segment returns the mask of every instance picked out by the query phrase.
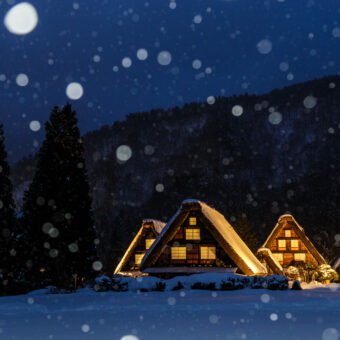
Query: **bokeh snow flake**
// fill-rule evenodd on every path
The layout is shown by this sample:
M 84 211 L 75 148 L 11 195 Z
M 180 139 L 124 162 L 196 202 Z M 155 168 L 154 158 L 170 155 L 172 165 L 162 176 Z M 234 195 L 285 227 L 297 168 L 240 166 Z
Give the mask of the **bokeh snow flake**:
M 200 24 L 202 21 L 202 16 L 199 14 L 198 14 L 194 16 L 193 21 L 195 24 Z
M 207 102 L 209 105 L 213 105 L 215 102 L 216 101 L 214 96 L 211 96 L 207 97 Z
M 39 122 L 40 121 L 34 120 L 29 123 L 29 127 L 31 131 L 35 132 L 39 131 L 41 127 L 41 123 Z
M 144 147 L 144 151 L 145 155 L 152 155 L 154 152 L 154 147 L 151 145 L 147 145 Z
M 169 8 L 173 10 L 176 9 L 177 5 L 175 1 L 171 1 L 169 4 Z
M 129 334 L 130 335 L 126 335 L 120 338 L 120 340 L 139 340 L 139 338 L 137 336 Z
M 163 66 L 166 66 L 170 64 L 172 60 L 172 57 L 169 51 L 162 51 L 158 53 L 157 59 L 158 63 Z
M 73 82 L 69 84 L 68 85 L 66 88 L 66 94 L 68 98 L 72 100 L 76 100 L 80 99 L 83 95 L 84 91 L 82 86 L 80 83 L 76 82 Z
M 209 322 L 213 324 L 215 324 L 219 322 L 220 317 L 214 314 L 213 314 L 209 316 Z
M 266 294 L 262 294 L 261 296 L 261 300 L 263 303 L 267 303 L 270 302 L 270 295 Z
M 127 68 L 131 67 L 132 63 L 132 62 L 131 58 L 127 57 L 124 57 L 122 60 L 122 66 L 125 68 Z
M 304 98 L 303 102 L 304 106 L 308 109 L 311 109 L 316 106 L 317 102 L 317 99 L 315 97 L 311 96 L 308 96 Z
M 30 304 L 34 304 L 35 300 L 34 302 L 34 298 L 30 297 L 27 299 L 27 303 Z
M 23 73 L 19 73 L 21 74 L 18 74 L 16 78 L 16 82 L 18 86 L 23 87 L 27 86 L 29 82 L 29 79 L 27 75 Z
M 174 297 L 169 297 L 168 300 L 167 299 L 169 305 L 171 305 L 171 306 L 176 304 L 176 298 Z
M 324 330 L 322 334 L 322 340 L 338 340 L 339 338 L 339 333 L 337 329 L 333 328 L 328 328 Z
M 160 183 L 155 186 L 155 190 L 158 192 L 163 192 L 164 190 L 164 185 Z
M 137 50 L 137 58 L 142 61 L 146 60 L 148 57 L 148 51 L 146 49 L 142 48 L 141 48 Z
M 81 327 L 82 332 L 87 333 L 90 331 L 90 326 L 87 324 L 83 324 Z
M 92 267 L 95 271 L 99 271 L 103 268 L 103 264 L 99 261 L 95 261 L 94 263 L 93 261 Z
M 192 67 L 197 70 L 201 68 L 202 64 L 201 60 L 197 59 L 195 59 L 192 63 Z
M 283 72 L 284 72 L 288 71 L 289 67 L 289 64 L 286 62 L 281 62 L 279 66 L 279 69 Z
M 4 20 L 4 24 L 8 31 L 14 34 L 20 35 L 24 35 L 29 33 L 34 30 L 38 23 L 38 14 L 34 6 L 27 2 L 22 2 L 12 7 L 6 14 Z
M 281 123 L 282 119 L 282 114 L 278 112 L 272 112 L 268 117 L 268 119 L 269 123 L 273 125 L 277 125 Z
M 286 313 L 285 314 L 286 319 L 292 319 L 292 314 L 288 312 Z
M 333 27 L 332 34 L 335 39 L 336 38 L 340 38 L 340 27 L 335 27 L 334 29 Z
M 68 245 L 68 248 L 71 253 L 74 253 L 78 251 L 79 249 L 78 245 L 76 244 L 78 243 L 72 243 Z
M 286 79 L 290 81 L 294 79 L 294 74 L 290 72 L 291 73 L 288 73 L 286 78 L 288 78 Z
M 269 54 L 272 50 L 272 43 L 271 41 L 267 39 L 263 39 L 257 43 L 257 49 L 260 54 Z
M 131 148 L 127 145 L 120 145 L 116 150 L 116 156 L 118 160 L 124 162 L 128 161 L 131 157 L 132 156 L 132 152 Z
M 232 114 L 237 117 L 242 115 L 243 113 L 243 107 L 240 105 L 234 105 L 232 109 Z
M 278 315 L 275 313 L 271 313 L 270 316 L 270 320 L 273 321 L 277 321 L 278 319 Z

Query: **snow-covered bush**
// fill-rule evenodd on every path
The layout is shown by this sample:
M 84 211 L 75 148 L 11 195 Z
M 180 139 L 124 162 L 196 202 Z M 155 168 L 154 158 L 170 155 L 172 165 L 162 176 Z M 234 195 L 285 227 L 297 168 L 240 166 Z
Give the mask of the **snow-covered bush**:
M 295 290 L 302 290 L 301 284 L 299 280 L 295 280 L 292 285 L 292 288 L 290 289 Z
M 164 291 L 166 287 L 166 283 L 161 281 L 160 281 L 158 282 L 157 282 L 155 286 L 150 289 L 153 291 Z
M 112 291 L 127 291 L 127 284 L 125 283 L 121 283 L 119 278 L 111 278 L 107 276 L 102 276 L 97 278 L 96 277 L 93 287 L 94 290 L 99 292 Z
M 332 269 L 331 265 L 323 264 L 319 266 L 317 270 L 316 280 L 321 282 L 328 281 L 336 280 L 338 279 L 338 275 L 336 271 Z
M 199 282 L 195 282 L 192 286 L 191 284 L 191 289 L 206 290 L 216 290 L 216 284 L 215 282 L 205 283 Z
M 251 288 L 256 289 L 260 289 L 267 288 L 267 279 L 265 277 L 261 276 L 254 276 L 252 280 L 251 287 Z
M 300 273 L 299 269 L 294 266 L 289 266 L 286 271 L 285 274 L 289 280 L 298 280 L 296 279 L 300 278 Z
M 271 290 L 283 290 L 288 289 L 288 280 L 286 277 L 277 275 L 270 275 L 272 276 L 268 276 L 266 282 L 267 280 L 267 288 Z
M 181 281 L 178 281 L 176 287 L 175 285 L 172 289 L 173 291 L 180 290 L 184 288 L 184 286 Z
M 228 278 L 227 280 L 223 281 L 222 282 L 220 285 L 220 290 L 233 290 L 242 289 L 246 287 L 249 282 L 249 279 L 248 282 L 247 282 L 243 280 L 234 279 L 232 278 Z

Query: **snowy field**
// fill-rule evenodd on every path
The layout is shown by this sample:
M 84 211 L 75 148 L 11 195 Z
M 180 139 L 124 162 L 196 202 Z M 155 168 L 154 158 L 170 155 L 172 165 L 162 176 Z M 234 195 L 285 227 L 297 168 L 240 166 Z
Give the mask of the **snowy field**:
M 34 294 L 0 298 L 0 339 L 115 339 L 119 340 L 180 339 L 223 339 L 227 340 L 236 339 L 311 339 L 334 340 L 340 339 L 340 285 L 297 291 L 272 291 L 261 289 L 246 289 L 235 291 L 210 291 L 188 290 L 140 293 L 132 292 L 120 292 L 98 293 L 85 289 L 73 294 L 58 294 L 54 295 Z

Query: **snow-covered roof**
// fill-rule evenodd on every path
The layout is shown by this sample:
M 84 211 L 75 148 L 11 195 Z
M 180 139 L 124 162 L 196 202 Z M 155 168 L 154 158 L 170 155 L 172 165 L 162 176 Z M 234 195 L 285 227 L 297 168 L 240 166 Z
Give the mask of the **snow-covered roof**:
M 281 265 L 269 248 L 259 248 L 257 252 L 258 255 L 262 255 L 268 264 L 275 274 L 282 275 L 283 275 L 283 269 Z
M 135 249 L 143 233 L 143 230 L 147 228 L 152 228 L 156 235 L 158 235 L 166 225 L 167 224 L 158 220 L 150 219 L 145 219 L 142 221 L 142 225 L 141 227 L 130 244 L 124 255 L 121 260 L 118 264 L 114 271 L 114 275 L 120 273 L 123 267 L 130 257 Z
M 338 258 L 334 263 L 332 267 L 335 271 L 336 270 L 340 267 L 340 258 Z
M 319 264 L 325 264 L 327 263 L 325 259 L 323 257 L 317 250 L 310 240 L 306 235 L 304 230 L 295 219 L 292 215 L 288 214 L 287 214 L 280 216 L 277 223 L 265 242 L 264 243 L 262 247 L 263 248 L 268 248 L 270 247 L 270 243 L 273 241 L 276 236 L 284 226 L 285 222 L 291 222 L 290 225 L 295 228 L 295 230 L 297 234 L 304 243 L 307 248 L 309 251 L 315 258 Z
M 197 200 L 191 199 L 183 201 L 180 208 L 168 223 L 163 229 L 159 236 L 147 252 L 144 257 L 140 267 L 142 270 L 153 266 L 166 246 L 167 243 L 176 232 L 191 210 L 201 211 L 202 219 L 205 221 L 210 231 L 229 256 L 245 274 L 266 274 L 267 272 L 265 268 L 242 240 L 225 218 L 223 215 L 203 202 Z

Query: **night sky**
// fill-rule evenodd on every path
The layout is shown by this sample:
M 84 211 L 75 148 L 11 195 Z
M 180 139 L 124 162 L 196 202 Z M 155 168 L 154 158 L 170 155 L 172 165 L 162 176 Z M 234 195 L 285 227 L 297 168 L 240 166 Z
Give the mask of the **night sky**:
M 78 113 L 82 133 L 124 118 L 127 113 L 149 110 L 153 108 L 179 106 L 191 101 L 204 101 L 210 96 L 228 95 L 244 93 L 261 93 L 277 88 L 327 75 L 339 74 L 340 46 L 340 2 L 336 0 L 319 1 L 315 0 L 181 0 L 175 1 L 151 0 L 147 1 L 137 0 L 44 0 L 28 1 L 37 9 L 39 20 L 37 27 L 28 35 L 18 35 L 10 33 L 3 23 L 7 11 L 20 2 L 11 0 L 0 0 L 1 27 L 0 32 L 0 122 L 4 122 L 10 162 L 14 161 L 25 155 L 37 151 L 44 136 L 44 130 L 32 131 L 29 124 L 33 121 L 39 121 L 42 125 L 47 120 L 53 106 L 71 102 Z M 64 91 L 70 82 L 79 82 L 85 92 L 79 100 L 70 100 Z M 158 58 L 161 51 L 170 52 L 171 62 L 167 65 L 160 65 Z M 19 74 L 26 74 L 29 80 L 27 86 L 19 86 L 16 79 Z M 147 58 L 141 61 L 136 55 L 139 48 L 147 51 Z M 142 51 L 140 56 L 146 56 Z

